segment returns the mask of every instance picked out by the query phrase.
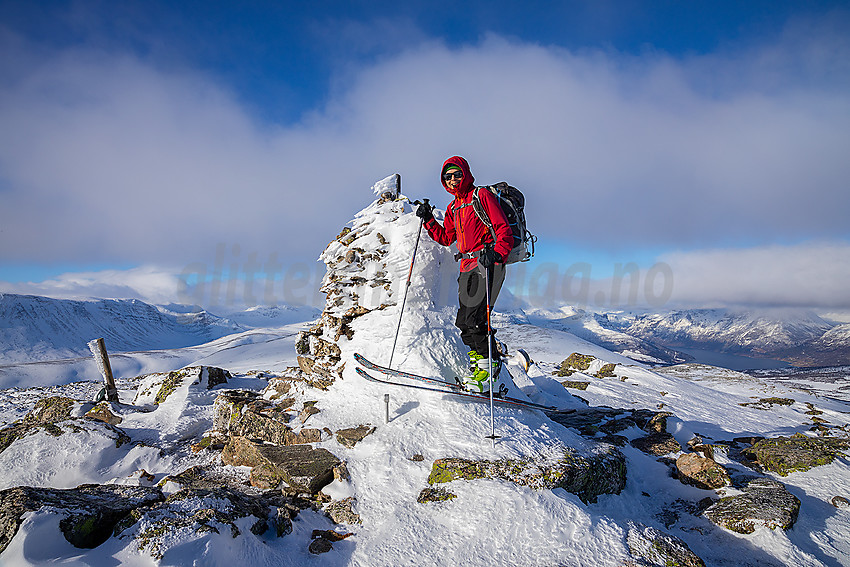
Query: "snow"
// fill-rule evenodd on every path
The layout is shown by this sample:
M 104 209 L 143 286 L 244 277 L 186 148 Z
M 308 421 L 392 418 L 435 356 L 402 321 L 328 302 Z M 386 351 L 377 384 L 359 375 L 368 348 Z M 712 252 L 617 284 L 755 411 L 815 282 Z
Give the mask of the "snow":
M 76 549 L 66 542 L 57 528 L 61 517 L 47 509 L 29 515 L 0 559 L 2 565 L 252 565 L 400 566 L 405 565 L 587 565 L 620 567 L 632 560 L 626 538 L 633 521 L 676 535 L 711 566 L 770 565 L 821 566 L 850 565 L 850 511 L 828 504 L 833 495 L 850 496 L 850 464 L 845 454 L 829 465 L 779 478 L 802 502 L 798 523 L 787 532 L 762 529 L 745 536 L 719 528 L 703 517 L 682 513 L 676 523 L 665 527 L 665 514 L 681 500 L 692 502 L 718 494 L 683 484 L 669 476 L 666 464 L 627 445 L 622 449 L 628 464 L 627 485 L 620 495 L 603 495 L 590 506 L 563 490 L 536 490 L 496 480 L 456 481 L 446 487 L 458 497 L 446 502 L 419 504 L 415 499 L 426 484 L 433 460 L 444 456 L 476 459 L 553 458 L 563 446 L 587 450 L 591 442 L 534 410 L 495 406 L 496 445 L 490 443 L 490 405 L 437 393 L 390 387 L 364 381 L 354 372 L 356 351 L 381 364 L 388 361 L 397 325 L 402 321 L 393 363 L 413 372 L 451 375 L 462 370 L 465 353 L 453 324 L 456 266 L 449 251 L 422 234 L 404 313 L 398 313 L 419 224 L 409 205 L 399 202 L 369 205 L 352 221 L 357 246 L 370 251 L 384 246 L 390 289 L 359 287 L 360 297 L 372 306 L 389 305 L 353 320 L 353 339 L 340 338 L 346 372 L 328 391 L 310 390 L 306 394 L 321 411 L 309 419 L 308 426 L 333 430 L 371 423 L 377 430 L 351 449 L 341 446 L 333 436 L 318 444 L 346 461 L 352 480 L 335 482 L 323 491 L 336 498 L 354 496 L 362 525 L 336 527 L 355 533 L 318 558 L 306 552 L 312 530 L 335 528 L 325 516 L 304 510 L 293 523 L 293 533 L 280 538 L 250 533 L 253 518 L 242 518 L 239 536 L 176 530 L 160 543 L 161 560 L 135 545 L 133 538 L 111 538 L 94 550 Z M 215 452 L 192 453 L 186 449 L 211 426 L 214 399 L 221 390 L 239 388 L 261 391 L 268 382 L 255 371 L 275 374 L 297 365 L 294 347 L 297 332 L 311 323 L 306 319 L 246 330 L 196 346 L 116 355 L 111 358 L 122 402 L 130 405 L 146 383 L 134 376 L 202 364 L 229 369 L 234 379 L 207 392 L 185 383 L 156 409 L 144 396 L 125 409 L 120 427 L 133 442 L 117 447 L 107 428 L 94 425 L 56 438 L 42 431 L 17 441 L 0 455 L 1 488 L 19 485 L 70 487 L 80 483 L 141 483 L 139 468 L 153 474 L 156 482 L 196 464 L 220 464 Z M 769 376 L 760 377 L 702 365 L 685 365 L 657 370 L 587 341 L 555 323 L 565 312 L 530 317 L 522 311 L 502 311 L 493 316 L 502 341 L 525 348 L 535 362 L 527 374 L 514 361 L 507 366 L 521 395 L 538 402 L 572 409 L 585 406 L 552 376 L 558 364 L 573 351 L 596 356 L 594 367 L 569 379 L 591 382 L 586 391 L 575 392 L 591 406 L 671 411 L 667 429 L 684 445 L 695 433 L 715 441 L 748 435 L 773 436 L 809 432 L 808 404 L 813 404 L 832 425 L 850 424 L 850 405 L 828 396 L 833 385 L 814 382 L 804 391 Z M 4 425 L 20 418 L 43 395 L 60 392 L 93 394 L 100 380 L 93 359 L 6 366 L 0 377 L 8 387 L 0 392 L 0 419 Z M 765 410 L 740 404 L 771 396 L 793 397 L 795 404 Z M 615 363 L 615 378 L 598 379 L 591 374 L 603 363 Z M 329 261 L 344 251 L 334 244 L 322 256 Z M 390 394 L 390 422 L 384 423 L 384 394 Z M 622 434 L 632 439 L 644 434 L 633 427 Z M 189 508 L 209 505 L 187 500 Z M 37 383 L 42 389 L 22 389 Z

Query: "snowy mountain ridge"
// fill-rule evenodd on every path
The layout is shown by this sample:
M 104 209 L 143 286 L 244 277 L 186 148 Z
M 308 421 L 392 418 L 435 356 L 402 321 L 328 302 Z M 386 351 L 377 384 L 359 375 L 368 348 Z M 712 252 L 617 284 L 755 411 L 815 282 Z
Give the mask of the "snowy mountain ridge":
M 256 328 L 283 326 L 313 318 L 320 312 L 315 308 L 296 306 L 263 306 L 218 316 L 197 307 L 179 305 L 155 306 L 136 299 L 106 299 L 74 300 L 0 293 L 0 365 L 65 359 L 91 356 L 86 343 L 95 338 L 104 337 L 109 352 L 121 352 L 172 349 L 200 345 L 222 337 Z
M 169 312 L 138 300 L 106 299 L 83 301 L 0 293 L 0 346 L 0 361 L 4 364 L 63 359 L 90 355 L 86 342 L 103 336 L 108 350 L 117 352 L 128 351 L 177 348 L 205 343 L 229 334 L 245 330 L 242 326 L 204 311 L 185 313 Z
M 810 312 L 708 309 L 679 310 L 664 314 L 650 314 L 636 317 L 622 329 L 629 334 L 663 341 L 668 344 L 679 342 L 686 345 L 716 346 L 723 350 L 744 350 L 765 354 L 800 345 L 820 337 L 834 326 Z

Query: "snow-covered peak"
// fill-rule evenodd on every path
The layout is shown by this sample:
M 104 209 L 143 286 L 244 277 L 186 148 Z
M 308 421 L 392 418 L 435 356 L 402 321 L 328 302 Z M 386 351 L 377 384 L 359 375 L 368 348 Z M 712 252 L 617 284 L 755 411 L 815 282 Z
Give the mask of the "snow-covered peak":
M 243 330 L 239 325 L 204 311 L 178 313 L 159 308 L 136 299 L 71 300 L 26 295 L 0 294 L 0 359 L 5 363 L 26 362 L 88 356 L 88 340 L 103 337 L 110 352 L 174 348 L 196 345 Z

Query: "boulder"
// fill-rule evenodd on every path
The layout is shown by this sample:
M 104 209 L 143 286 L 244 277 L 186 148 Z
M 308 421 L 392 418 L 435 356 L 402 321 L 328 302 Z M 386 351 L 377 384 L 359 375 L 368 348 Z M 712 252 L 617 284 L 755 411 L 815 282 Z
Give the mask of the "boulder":
M 679 475 L 679 480 L 686 484 L 690 484 L 703 489 L 717 489 L 727 485 L 731 482 L 726 470 L 712 459 L 703 457 L 695 453 L 685 453 L 676 460 L 676 465 Z
M 109 402 L 100 402 L 85 414 L 85 417 L 101 421 L 110 425 L 116 426 L 122 423 L 123 419 L 112 412 Z
M 60 528 L 66 540 L 74 546 L 82 548 L 94 548 L 109 538 L 120 521 L 133 510 L 166 499 L 158 488 L 134 486 L 110 485 L 83 485 L 74 489 L 62 489 L 18 487 L 0 491 L 0 554 L 4 550 L 17 532 L 27 512 L 35 512 L 44 507 L 59 511 L 65 516 L 60 522 Z
M 760 440 L 742 452 L 746 457 L 756 461 L 766 470 L 784 476 L 797 471 L 805 471 L 818 466 L 831 463 L 836 456 L 850 447 L 850 440 L 839 438 L 823 437 L 815 438 L 799 434 L 791 437 L 782 437 Z
M 576 371 L 585 371 L 589 369 L 591 364 L 595 359 L 595 357 L 578 353 L 573 353 L 560 363 L 556 376 L 561 377 L 567 377 L 572 375 Z
M 228 371 L 217 367 L 199 366 L 191 366 L 176 371 L 146 375 L 138 389 L 133 401 L 134 405 L 159 404 L 164 402 L 179 388 L 185 385 L 196 386 L 203 390 L 209 390 L 218 385 L 226 383 L 231 376 Z
M 332 520 L 338 524 L 362 524 L 359 514 L 354 512 L 353 507 L 356 503 L 356 499 L 350 496 L 339 501 L 334 501 L 330 503 L 325 507 L 325 511 Z
M 582 381 L 572 381 L 566 380 L 568 381 L 561 381 L 561 384 L 566 388 L 571 389 L 586 390 L 590 383 Z
M 757 478 L 749 482 L 742 494 L 723 498 L 706 509 L 704 515 L 715 524 L 735 532 L 745 534 L 753 533 L 758 525 L 773 528 L 790 529 L 796 521 L 800 506 L 800 500 L 786 490 L 782 483 L 768 478 Z
M 276 403 L 261 398 L 255 392 L 238 390 L 226 392 L 218 396 L 215 402 L 215 413 L 213 423 L 213 430 L 222 434 L 260 440 L 277 445 L 290 445 L 319 442 L 322 438 L 321 430 L 304 428 L 297 433 L 287 425 L 293 416 L 285 411 L 291 404 L 288 399 Z
M 375 427 L 368 425 L 361 425 L 354 428 L 343 429 L 336 432 L 336 437 L 338 442 L 345 447 L 352 448 L 360 441 L 367 436 L 375 431 Z
M 24 418 L 24 422 L 34 424 L 51 424 L 63 421 L 71 418 L 71 411 L 76 403 L 73 399 L 61 396 L 53 396 L 46 398 L 40 399 L 35 406 Z
M 418 504 L 419 503 L 441 502 L 451 500 L 457 497 L 455 494 L 443 488 L 438 487 L 436 488 L 429 487 L 423 489 L 420 493 L 417 499 Z
M 591 455 L 581 455 L 571 448 L 564 448 L 563 457 L 554 462 L 539 462 L 532 459 L 517 460 L 513 459 L 505 459 L 497 461 L 475 461 L 458 458 L 445 458 L 434 461 L 428 480 L 430 485 L 458 480 L 471 480 L 483 478 L 505 480 L 536 489 L 547 489 L 562 488 L 571 493 L 576 494 L 584 503 L 595 503 L 601 494 L 619 494 L 625 486 L 626 476 L 626 465 L 625 458 L 619 450 L 611 446 L 607 446 Z
M 655 432 L 647 436 L 635 439 L 630 442 L 631 445 L 645 453 L 657 456 L 661 456 L 681 451 L 682 449 L 680 445 L 672 435 L 666 432 Z
M 222 461 L 226 464 L 240 466 L 261 467 L 256 472 L 252 470 L 252 484 L 256 482 L 256 486 L 262 488 L 272 488 L 284 482 L 294 489 L 315 494 L 333 480 L 333 470 L 341 461 L 323 447 L 315 449 L 308 445 L 277 446 L 264 444 L 242 437 L 232 437 L 222 453 Z
M 630 522 L 626 538 L 630 553 L 635 559 L 641 560 L 644 564 L 662 566 L 693 567 L 705 567 L 704 562 L 680 539 L 654 528 L 641 524 Z

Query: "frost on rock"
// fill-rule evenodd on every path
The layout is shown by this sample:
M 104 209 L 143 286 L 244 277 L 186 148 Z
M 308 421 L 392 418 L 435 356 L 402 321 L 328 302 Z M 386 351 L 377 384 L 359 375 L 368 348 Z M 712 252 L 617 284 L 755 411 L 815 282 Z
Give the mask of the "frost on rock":
M 738 533 L 747 534 L 753 533 L 758 525 L 770 528 L 790 529 L 796 522 L 801 503 L 797 497 L 787 491 L 782 483 L 768 478 L 758 478 L 749 482 L 742 494 L 723 498 L 706 509 L 704 515 L 717 525 Z
M 687 545 L 680 539 L 654 528 L 641 524 L 630 522 L 627 537 L 627 545 L 632 556 L 639 561 L 638 565 L 653 566 L 706 567 L 704 561 L 693 553 Z
M 401 180 L 399 174 L 392 174 L 374 184 L 372 188 L 373 193 L 381 199 L 390 200 L 394 200 L 398 198 L 400 194 L 401 186 L 400 188 Z
M 94 548 L 108 539 L 122 520 L 135 509 L 161 501 L 165 498 L 158 489 L 151 488 L 109 485 L 84 485 L 74 489 L 63 489 L 20 487 L 0 491 L 0 553 L 4 550 L 17 532 L 27 512 L 34 512 L 44 509 L 58 512 L 64 517 L 60 522 L 60 529 L 68 542 L 79 548 Z
M 600 445 L 595 452 L 584 456 L 571 448 L 564 448 L 562 457 L 555 459 L 504 459 L 496 461 L 483 460 L 477 461 L 459 458 L 445 458 L 434 461 L 428 483 L 432 485 L 461 480 L 492 479 L 505 480 L 536 489 L 550 489 L 561 488 L 578 496 L 584 503 L 595 503 L 601 494 L 619 494 L 626 485 L 626 463 L 624 455 L 615 447 Z
M 158 405 L 164 402 L 181 387 L 185 389 L 190 388 L 194 391 L 200 391 L 209 390 L 218 385 L 226 383 L 231 376 L 228 371 L 217 367 L 199 366 L 194 366 L 166 373 L 157 373 L 148 375 L 144 377 L 133 401 L 137 405 L 154 404 Z

